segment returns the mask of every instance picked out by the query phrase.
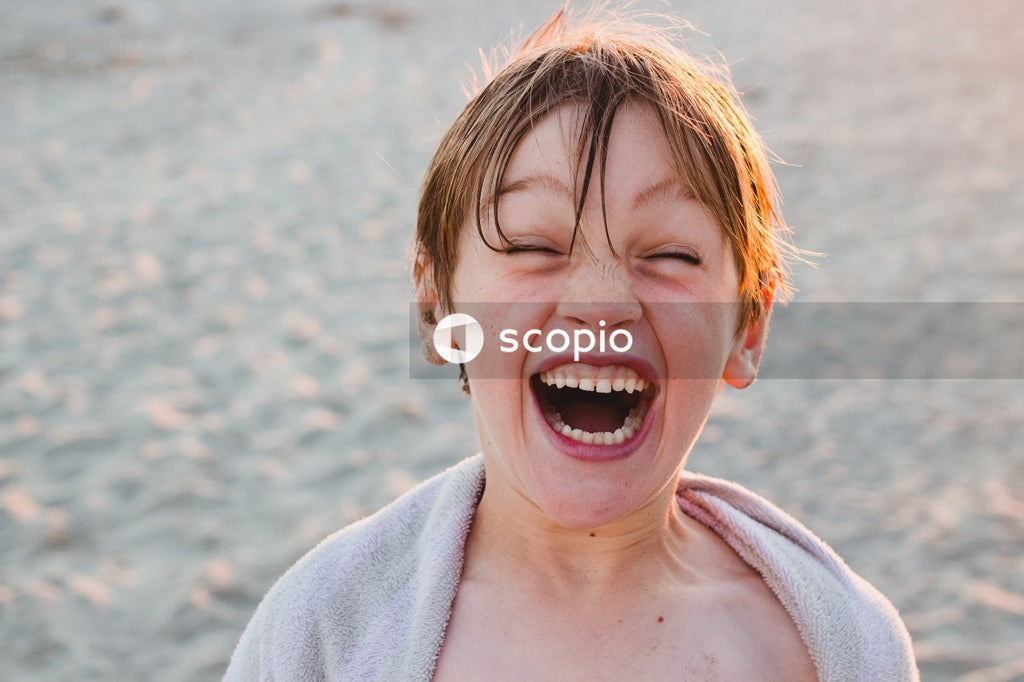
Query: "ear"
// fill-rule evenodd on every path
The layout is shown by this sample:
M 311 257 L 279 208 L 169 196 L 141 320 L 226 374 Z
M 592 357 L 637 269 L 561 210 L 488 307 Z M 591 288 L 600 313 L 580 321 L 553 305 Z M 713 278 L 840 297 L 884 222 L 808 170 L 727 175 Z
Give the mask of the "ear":
M 433 265 L 431 259 L 421 247 L 417 253 L 416 260 L 413 269 L 413 273 L 417 302 L 417 319 L 418 333 L 423 353 L 428 362 L 435 365 L 443 365 L 448 363 L 437 353 L 434 343 L 434 333 L 441 313 L 441 309 L 436 292 L 433 286 Z
M 757 319 L 746 325 L 737 337 L 728 357 L 723 374 L 724 381 L 731 386 L 738 389 L 747 388 L 755 382 L 765 343 L 773 300 L 773 292 L 770 288 L 765 290 L 764 297 L 764 309 Z

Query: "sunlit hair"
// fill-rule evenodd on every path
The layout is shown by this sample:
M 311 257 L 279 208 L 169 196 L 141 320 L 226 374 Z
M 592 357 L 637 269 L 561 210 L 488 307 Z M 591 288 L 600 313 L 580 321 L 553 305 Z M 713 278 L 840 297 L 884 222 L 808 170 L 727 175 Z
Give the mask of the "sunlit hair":
M 716 218 L 730 242 L 739 274 L 740 329 L 763 313 L 767 297 L 784 298 L 788 293 L 783 254 L 790 248 L 764 146 L 750 124 L 724 69 L 697 61 L 672 43 L 678 31 L 598 11 L 574 21 L 564 7 L 524 41 L 520 49 L 506 53 L 502 68 L 485 67 L 483 84 L 474 83 L 474 95 L 444 136 L 426 173 L 418 214 L 415 251 L 432 265 L 423 275 L 444 308 L 450 307 L 460 230 L 476 228 L 487 247 L 501 251 L 509 247 L 497 219 L 497 198 L 506 170 L 519 143 L 542 118 L 564 104 L 580 107 L 579 158 L 582 170 L 576 192 L 576 222 L 571 244 L 575 245 L 585 199 L 595 180 L 603 186 L 608 142 L 614 119 L 623 103 L 651 106 L 668 140 L 679 173 L 701 203 Z M 490 212 L 500 243 L 489 243 L 482 227 Z

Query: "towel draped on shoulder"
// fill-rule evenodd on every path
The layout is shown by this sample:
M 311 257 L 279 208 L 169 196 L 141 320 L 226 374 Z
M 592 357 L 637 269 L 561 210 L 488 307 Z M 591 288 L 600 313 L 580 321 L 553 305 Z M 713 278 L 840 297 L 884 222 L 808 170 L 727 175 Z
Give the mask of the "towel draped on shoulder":
M 477 454 L 423 483 L 382 510 L 328 537 L 280 578 L 260 604 L 237 645 L 225 678 L 226 682 L 427 681 L 432 676 L 458 586 L 467 536 L 484 486 L 483 457 Z M 915 682 L 919 679 L 907 631 L 893 606 L 880 593 L 846 566 L 836 553 L 801 524 L 763 498 L 736 484 L 684 471 L 676 495 L 682 511 L 714 531 L 762 576 L 794 621 L 810 653 L 821 682 Z

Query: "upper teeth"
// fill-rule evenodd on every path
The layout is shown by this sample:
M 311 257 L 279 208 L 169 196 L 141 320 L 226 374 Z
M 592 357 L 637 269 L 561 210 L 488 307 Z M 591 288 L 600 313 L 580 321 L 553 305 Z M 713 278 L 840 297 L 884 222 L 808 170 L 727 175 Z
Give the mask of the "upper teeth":
M 542 382 L 549 386 L 577 388 L 584 391 L 595 391 L 601 393 L 611 393 L 612 391 L 643 392 L 647 386 L 647 381 L 643 379 L 633 370 L 627 367 L 615 366 L 597 367 L 580 363 L 569 363 L 540 373 L 539 377 Z

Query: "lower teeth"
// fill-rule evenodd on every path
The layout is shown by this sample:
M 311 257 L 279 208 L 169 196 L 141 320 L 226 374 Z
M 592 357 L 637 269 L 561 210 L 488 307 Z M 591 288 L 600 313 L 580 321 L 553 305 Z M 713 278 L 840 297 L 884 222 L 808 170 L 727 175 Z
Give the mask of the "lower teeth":
M 560 414 L 552 409 L 545 410 L 545 416 L 552 429 L 573 440 L 586 444 L 611 445 L 621 443 L 632 438 L 639 429 L 646 415 L 648 405 L 638 405 L 630 411 L 621 427 L 612 432 L 599 432 L 595 433 L 572 428 L 564 422 Z

